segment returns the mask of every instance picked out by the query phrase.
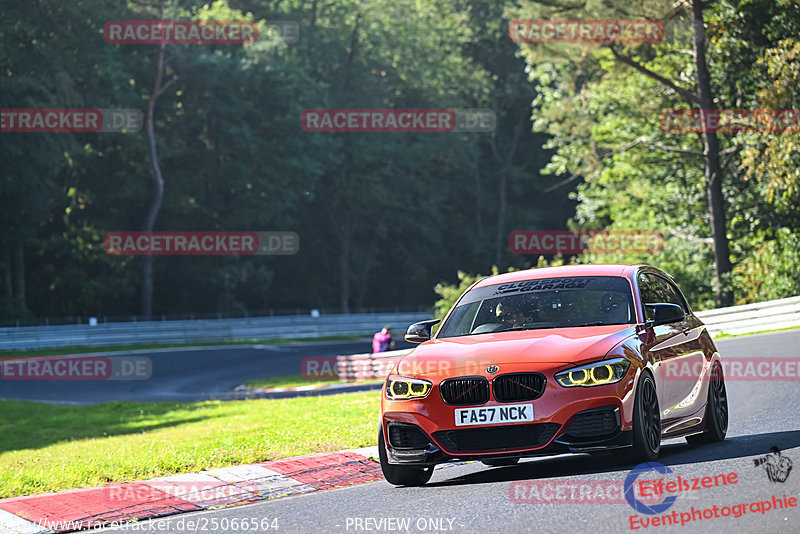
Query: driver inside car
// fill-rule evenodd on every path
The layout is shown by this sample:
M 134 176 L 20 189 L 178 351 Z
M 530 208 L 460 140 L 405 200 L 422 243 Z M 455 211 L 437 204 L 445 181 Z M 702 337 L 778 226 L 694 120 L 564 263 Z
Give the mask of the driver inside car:
M 523 326 L 525 322 L 525 318 L 522 310 L 512 304 L 502 302 L 497 304 L 495 311 L 496 317 L 502 322 L 500 323 L 509 328 Z
M 623 324 L 629 322 L 629 313 L 628 304 L 625 296 L 617 292 L 609 292 L 604 294 L 601 300 L 601 307 L 603 314 L 603 321 L 607 324 Z

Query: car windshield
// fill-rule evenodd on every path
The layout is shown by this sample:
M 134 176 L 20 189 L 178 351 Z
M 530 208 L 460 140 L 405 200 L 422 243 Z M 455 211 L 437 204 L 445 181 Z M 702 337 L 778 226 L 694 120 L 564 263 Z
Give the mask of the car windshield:
M 464 295 L 441 328 L 437 337 L 442 338 L 516 330 L 530 330 L 550 328 L 575 327 L 634 323 L 635 317 L 631 288 L 627 279 L 621 277 L 597 276 L 593 277 L 568 277 L 527 280 L 475 288 Z

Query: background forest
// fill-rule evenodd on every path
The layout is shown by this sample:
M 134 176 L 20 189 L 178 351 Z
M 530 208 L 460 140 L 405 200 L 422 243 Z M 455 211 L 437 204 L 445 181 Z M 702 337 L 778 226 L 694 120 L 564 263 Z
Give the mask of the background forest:
M 643 262 L 662 268 L 676 278 L 697 309 L 800 294 L 800 133 L 717 134 L 717 172 L 706 135 L 662 132 L 658 114 L 667 109 L 700 109 L 704 95 L 719 109 L 800 109 L 800 3 L 791 0 L 633 1 L 360 0 L 226 0 L 206 4 L 189 0 L 5 0 L 0 24 L 1 108 L 153 108 L 153 133 L 165 191 L 153 225 L 154 230 L 288 230 L 300 234 L 300 252 L 293 256 L 159 256 L 152 259 L 152 290 L 148 289 L 146 257 L 106 255 L 101 242 L 106 231 L 143 230 L 155 196 L 147 131 L 120 133 L 0 133 L 0 322 L 29 324 L 86 317 L 236 316 L 318 309 L 324 312 L 430 309 L 439 294 L 471 274 L 565 262 Z M 390 108 L 488 108 L 497 114 L 494 133 L 308 133 L 299 126 L 302 109 L 327 107 Z M 656 256 L 615 255 L 544 258 L 511 254 L 507 245 L 510 231 L 564 229 L 660 230 L 666 247 Z M 153 45 L 107 44 L 102 26 L 111 19 L 170 19 L 262 21 L 264 38 L 253 44 Z M 656 44 L 524 44 L 509 39 L 509 19 L 657 19 L 669 22 L 668 38 Z M 285 43 L 266 23 L 295 20 L 300 31 L 297 43 Z M 706 64 L 698 69 L 698 42 Z

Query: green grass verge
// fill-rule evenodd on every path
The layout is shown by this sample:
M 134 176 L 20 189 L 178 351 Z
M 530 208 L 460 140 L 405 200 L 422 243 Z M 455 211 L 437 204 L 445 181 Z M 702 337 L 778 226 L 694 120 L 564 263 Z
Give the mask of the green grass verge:
M 365 339 L 369 336 L 357 335 L 350 335 L 330 336 L 315 338 L 291 338 L 269 339 L 251 339 L 216 341 L 184 343 L 138 343 L 119 345 L 83 346 L 76 346 L 42 349 L 33 349 L 1 352 L 3 357 L 22 357 L 31 356 L 31 357 L 95 353 L 102 352 L 108 352 L 170 348 L 185 348 L 215 346 L 261 344 L 309 343 Z M 372 349 L 367 342 L 365 346 L 365 353 Z
M 307 454 L 376 445 L 380 397 L 375 391 L 331 396 L 269 400 L 215 401 L 192 403 L 144 403 L 118 402 L 87 406 L 67 406 L 0 400 L 0 498 L 10 497 L 135 480 Z
M 714 336 L 713 339 L 721 339 L 735 337 L 739 337 L 757 334 L 769 333 L 785 331 L 794 330 L 800 329 L 800 326 L 789 327 L 776 329 L 760 330 L 755 332 L 751 332 L 739 334 L 730 334 L 722 332 Z
M 303 377 L 299 374 L 286 376 L 265 378 L 266 379 L 251 380 L 244 383 L 247 387 L 264 389 L 275 388 L 282 388 L 306 386 L 321 386 L 341 384 L 340 380 L 310 380 Z M 378 379 L 355 381 L 349 383 L 372 383 L 381 382 L 384 380 Z

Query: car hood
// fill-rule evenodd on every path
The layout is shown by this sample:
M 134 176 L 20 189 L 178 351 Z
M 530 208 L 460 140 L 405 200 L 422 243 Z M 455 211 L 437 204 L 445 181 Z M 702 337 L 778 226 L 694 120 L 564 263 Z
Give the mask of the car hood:
M 603 358 L 611 349 L 635 332 L 634 325 L 608 325 L 593 327 L 582 327 L 491 333 L 433 340 L 423 343 L 399 361 L 397 372 L 406 376 L 410 376 L 442 379 L 451 376 L 483 375 L 486 367 L 491 365 L 518 364 L 532 363 L 531 370 L 552 367 L 561 367 L 567 364 L 581 364 L 587 361 Z

